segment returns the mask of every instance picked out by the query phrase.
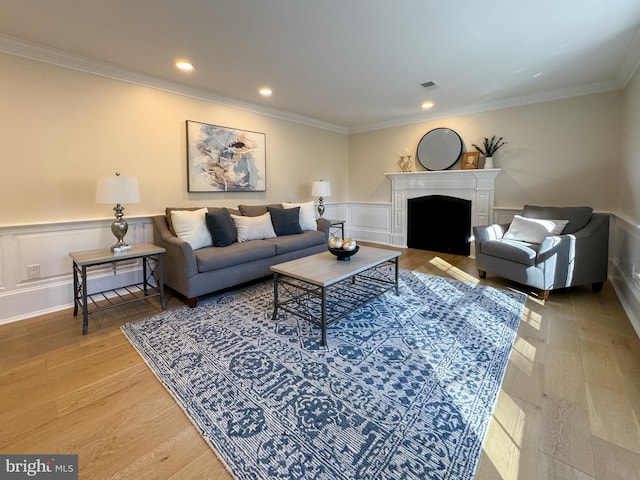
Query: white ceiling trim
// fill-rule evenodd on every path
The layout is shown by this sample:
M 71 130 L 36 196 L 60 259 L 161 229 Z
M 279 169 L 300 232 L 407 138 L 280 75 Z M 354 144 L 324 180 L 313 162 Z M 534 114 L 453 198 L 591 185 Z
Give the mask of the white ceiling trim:
M 626 87 L 640 66 L 640 28 L 638 28 L 635 33 L 625 57 L 623 64 L 616 76 L 617 79 L 622 86 L 622 88 Z
M 463 108 L 440 111 L 378 123 L 350 129 L 348 133 L 363 133 L 369 131 L 395 127 L 466 115 L 474 114 L 557 100 L 618 90 L 626 86 L 617 80 L 552 91 L 525 96 L 515 97 L 498 101 L 472 105 Z
M 527 96 L 515 97 L 503 100 L 472 105 L 460 109 L 442 110 L 353 128 L 348 128 L 289 112 L 253 104 L 217 95 L 207 91 L 168 81 L 76 55 L 0 34 L 0 52 L 108 78 L 190 97 L 228 107 L 235 108 L 279 119 L 343 134 L 359 133 L 425 122 L 457 116 L 473 114 L 585 95 L 601 93 L 625 88 L 640 65 L 640 29 L 637 29 L 623 65 L 613 81 L 574 87 Z

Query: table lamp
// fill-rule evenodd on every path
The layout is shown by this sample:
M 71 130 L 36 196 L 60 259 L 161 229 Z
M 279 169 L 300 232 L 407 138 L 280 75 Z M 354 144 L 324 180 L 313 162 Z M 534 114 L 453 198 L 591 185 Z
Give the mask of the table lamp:
M 111 230 L 118 241 L 111 248 L 112 252 L 117 253 L 129 250 L 132 248 L 123 241 L 128 229 L 128 224 L 123 218 L 123 213 L 124 207 L 120 204 L 133 203 L 139 203 L 140 199 L 139 194 L 137 178 L 129 176 L 122 176 L 117 171 L 114 176 L 102 177 L 98 179 L 95 199 L 96 203 L 107 204 L 117 204 L 114 208 L 116 218 L 111 226 Z
M 312 196 L 319 197 L 319 203 L 317 208 L 318 212 L 320 218 L 322 218 L 325 211 L 325 208 L 323 202 L 323 197 L 327 197 L 331 196 L 331 189 L 330 182 L 321 180 L 319 181 L 314 181 L 312 185 Z

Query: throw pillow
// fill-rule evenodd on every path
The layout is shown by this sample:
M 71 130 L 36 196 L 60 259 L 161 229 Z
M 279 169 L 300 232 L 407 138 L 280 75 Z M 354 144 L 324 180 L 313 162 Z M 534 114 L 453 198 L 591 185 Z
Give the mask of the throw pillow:
M 271 219 L 275 233 L 279 236 L 285 235 L 300 234 L 302 231 L 299 221 L 299 207 L 290 209 L 267 207 L 268 211 L 271 216 Z
M 505 239 L 541 244 L 547 236 L 556 235 L 560 234 L 569 220 L 553 220 L 533 219 L 515 215 L 511 224 L 503 237 Z
M 242 215 L 247 216 L 251 216 L 253 217 L 263 215 L 267 212 L 267 207 L 271 206 L 272 207 L 279 207 L 279 204 L 271 204 L 267 205 L 238 205 L 238 209 Z
M 188 242 L 194 250 L 212 245 L 212 239 L 206 224 L 206 218 L 207 208 L 200 209 L 191 211 L 187 210 L 175 210 L 171 211 L 172 224 L 177 237 Z
M 206 223 L 213 240 L 213 245 L 217 247 L 225 247 L 237 241 L 237 233 L 235 224 L 228 210 L 224 207 L 216 212 L 206 214 Z
M 237 238 L 238 242 L 243 242 L 251 240 L 255 240 L 276 237 L 271 220 L 270 214 L 268 212 L 263 215 L 254 217 L 244 216 L 239 216 L 231 214 L 233 220 L 237 231 Z
M 311 202 L 299 203 L 282 203 L 282 207 L 286 209 L 300 207 L 299 223 L 302 230 L 317 230 L 316 213 L 314 202 L 310 201 Z

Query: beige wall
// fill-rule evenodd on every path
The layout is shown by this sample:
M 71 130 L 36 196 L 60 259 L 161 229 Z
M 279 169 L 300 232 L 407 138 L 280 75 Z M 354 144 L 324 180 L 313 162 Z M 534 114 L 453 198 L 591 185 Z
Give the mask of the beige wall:
M 458 132 L 465 143 L 467 151 L 473 151 L 472 143 L 481 143 L 483 137 L 497 134 L 509 142 L 494 157 L 496 166 L 503 169 L 496 179 L 496 206 L 503 208 L 521 208 L 525 203 L 565 205 L 589 204 L 597 210 L 614 211 L 617 197 L 617 172 L 621 154 L 622 92 L 611 92 L 451 118 L 351 135 L 349 139 L 349 200 L 354 201 L 390 202 L 390 183 L 383 174 L 396 171 L 397 153 L 407 147 L 414 155 L 419 141 L 426 132 L 436 127 L 448 127 Z M 425 170 L 418 162 L 415 169 Z
M 0 93 L 2 100 L 2 114 L 0 118 L 0 155 L 3 172 L 0 176 L 0 226 L 109 218 L 113 214 L 109 206 L 94 204 L 96 178 L 117 172 L 138 177 L 142 203 L 126 206 L 125 216 L 141 216 L 162 212 L 167 205 L 221 205 L 234 206 L 240 203 L 254 203 L 311 200 L 311 181 L 322 178 L 332 182 L 332 201 L 347 200 L 347 136 L 243 110 L 8 55 L 0 54 Z M 267 133 L 267 191 L 248 193 L 187 193 L 185 119 Z
M 624 103 L 625 107 L 624 114 L 624 145 L 620 168 L 618 191 L 619 212 L 635 224 L 640 224 L 640 71 L 636 71 L 635 75 L 625 91 Z
M 112 217 L 110 209 L 94 203 L 95 182 L 97 177 L 118 171 L 139 177 L 142 203 L 126 206 L 126 216 L 142 216 L 161 212 L 168 205 L 228 205 L 310 199 L 310 182 L 321 178 L 331 180 L 333 193 L 329 201 L 390 202 L 390 183 L 383 173 L 396 170 L 397 153 L 406 147 L 414 153 L 421 136 L 434 127 L 449 127 L 459 132 L 469 150 L 486 135 L 501 134 L 509 143 L 496 155 L 495 164 L 503 169 L 496 181 L 496 207 L 519 208 L 526 203 L 553 204 L 591 204 L 596 210 L 616 211 L 619 206 L 629 217 L 640 218 L 639 137 L 632 134 L 640 128 L 640 75 L 636 75 L 626 92 L 614 92 L 580 97 L 349 135 L 302 125 L 260 114 L 0 53 L 0 90 L 3 99 L 0 120 L 0 155 L 4 172 L 0 177 L 0 226 L 107 218 Z M 185 123 L 187 119 L 263 132 L 267 134 L 267 193 L 186 193 Z M 623 143 L 622 126 L 629 132 Z

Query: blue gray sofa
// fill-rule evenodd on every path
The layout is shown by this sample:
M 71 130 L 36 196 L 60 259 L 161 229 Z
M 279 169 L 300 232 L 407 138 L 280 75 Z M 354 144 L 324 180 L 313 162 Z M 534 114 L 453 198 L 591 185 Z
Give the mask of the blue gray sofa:
M 152 217 L 155 244 L 167 249 L 163 259 L 164 284 L 185 297 L 190 306 L 195 307 L 200 296 L 270 275 L 270 267 L 275 264 L 284 262 L 327 250 L 327 244 L 329 233 L 329 222 L 325 219 L 317 219 L 317 230 L 305 230 L 301 233 L 282 235 L 271 238 L 259 239 L 232 243 L 227 246 L 209 246 L 193 249 L 190 243 L 178 237 L 172 227 L 171 212 L 177 210 L 198 210 L 194 208 L 167 208 L 165 214 Z M 240 209 L 227 209 L 231 214 L 238 215 L 257 216 L 267 211 L 267 205 L 259 206 L 244 206 Z M 220 212 L 221 208 L 208 207 L 210 213 Z M 269 206 L 278 209 L 281 204 Z
M 549 207 L 526 205 L 521 216 L 516 216 L 511 224 L 498 224 L 474 227 L 476 254 L 476 265 L 480 277 L 485 278 L 488 272 L 541 291 L 540 298 L 547 299 L 550 290 L 580 285 L 591 284 L 594 292 L 599 292 L 607 278 L 609 226 L 609 218 L 607 214 L 593 213 L 592 207 Z M 544 225 L 542 233 L 534 231 L 539 225 Z M 534 225 L 534 230 L 528 231 L 530 223 Z

